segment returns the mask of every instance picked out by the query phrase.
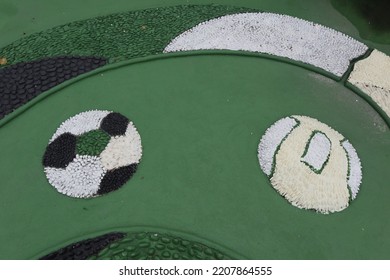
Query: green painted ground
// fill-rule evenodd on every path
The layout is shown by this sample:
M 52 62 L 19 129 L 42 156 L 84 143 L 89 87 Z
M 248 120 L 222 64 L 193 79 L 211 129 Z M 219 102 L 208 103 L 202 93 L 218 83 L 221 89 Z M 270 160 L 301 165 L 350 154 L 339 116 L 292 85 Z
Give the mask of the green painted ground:
M 45 99 L 0 128 L 1 161 L 0 216 L 0 235 L 1 244 L 0 258 L 34 258 L 58 248 L 70 241 L 119 228 L 161 228 L 168 233 L 183 232 L 209 241 L 216 249 L 236 252 L 239 257 L 263 259 L 390 259 L 390 226 L 383 214 L 390 212 L 389 191 L 390 132 L 380 116 L 362 99 L 339 83 L 299 67 L 267 59 L 248 57 L 214 55 L 165 59 L 131 65 L 100 73 L 67 87 Z M 337 214 L 323 215 L 293 207 L 274 190 L 260 169 L 257 158 L 257 145 L 266 128 L 280 118 L 296 114 L 307 115 L 328 124 L 349 139 L 356 149 L 362 161 L 363 181 L 358 197 L 349 208 Z M 124 114 L 134 122 L 141 136 L 144 149 L 141 163 L 133 178 L 121 189 L 108 195 L 88 200 L 74 199 L 58 194 L 45 178 L 41 161 L 47 143 L 61 122 L 80 112 L 92 109 L 112 110 Z

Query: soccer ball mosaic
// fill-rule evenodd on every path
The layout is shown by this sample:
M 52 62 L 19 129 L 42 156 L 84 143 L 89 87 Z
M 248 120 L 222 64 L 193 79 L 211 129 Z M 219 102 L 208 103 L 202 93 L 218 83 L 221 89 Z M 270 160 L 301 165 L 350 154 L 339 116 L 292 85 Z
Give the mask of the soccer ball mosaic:
M 43 157 L 44 170 L 49 183 L 61 193 L 72 197 L 83 198 L 95 197 L 116 190 L 125 184 L 133 175 L 136 171 L 142 155 L 142 148 L 140 135 L 132 122 L 126 117 L 119 113 L 108 111 L 93 110 L 80 113 L 63 122 L 50 140 Z

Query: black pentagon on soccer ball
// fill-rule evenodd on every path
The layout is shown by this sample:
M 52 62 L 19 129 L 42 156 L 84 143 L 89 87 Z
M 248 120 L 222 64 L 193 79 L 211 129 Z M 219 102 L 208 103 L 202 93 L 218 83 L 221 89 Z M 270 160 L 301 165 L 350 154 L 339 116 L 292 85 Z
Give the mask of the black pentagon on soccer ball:
M 43 157 L 43 165 L 46 167 L 64 168 L 75 158 L 76 154 L 76 136 L 70 133 L 64 133 L 58 137 L 52 142 L 47 146 L 45 153 Z
M 109 114 L 104 118 L 103 119 L 101 123 L 101 129 L 108 133 L 109 135 L 113 136 L 124 135 L 127 129 L 127 127 L 129 123 L 129 119 L 122 115 L 114 112 Z
M 137 169 L 137 164 L 133 164 L 126 166 L 122 167 L 112 170 L 108 171 L 103 178 L 100 184 L 100 187 L 97 193 L 99 195 L 105 194 L 118 189 L 128 181 L 136 171 Z

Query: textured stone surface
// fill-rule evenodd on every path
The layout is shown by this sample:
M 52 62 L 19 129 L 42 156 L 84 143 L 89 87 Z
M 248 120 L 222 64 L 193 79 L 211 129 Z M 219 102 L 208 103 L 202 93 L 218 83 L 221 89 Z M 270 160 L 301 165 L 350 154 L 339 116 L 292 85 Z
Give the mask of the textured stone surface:
M 77 114 L 63 122 L 53 135 L 46 149 L 43 159 L 44 170 L 49 183 L 61 193 L 75 198 L 88 198 L 106 194 L 123 186 L 134 174 L 142 156 L 142 149 L 141 138 L 133 123 L 126 117 L 119 113 L 102 110 L 92 110 Z
M 101 129 L 105 131 L 107 133 L 112 136 L 117 136 L 124 135 L 126 132 L 129 121 L 126 117 L 118 113 L 113 112 L 113 113 L 108 114 L 102 121 L 101 125 Z
M 368 57 L 356 63 L 347 81 L 354 85 L 370 97 L 386 113 L 389 118 L 390 116 L 390 57 L 380 51 L 374 50 Z
M 43 159 L 43 164 L 45 167 L 64 168 L 75 158 L 76 154 L 76 149 L 77 137 L 69 133 L 65 133 L 60 136 L 50 143 L 46 149 Z
M 100 183 L 107 171 L 104 168 L 99 157 L 86 155 L 77 155 L 72 162 L 68 164 L 66 168 L 57 168 L 45 167 L 46 176 L 50 184 L 55 187 L 58 192 L 72 197 L 83 198 L 87 198 L 96 196 L 100 187 Z
M 125 135 L 113 137 L 111 137 L 110 141 L 107 145 L 104 150 L 100 155 L 103 164 L 106 169 L 109 170 L 132 164 L 138 164 L 142 156 L 142 149 L 141 138 L 137 130 L 131 121 L 127 126 Z
M 302 116 L 292 116 L 278 121 L 266 131 L 259 144 L 259 161 L 263 171 L 269 176 L 264 166 L 269 166 L 271 154 L 274 159 L 274 171 L 270 177 L 270 181 L 273 187 L 293 205 L 305 209 L 312 209 L 325 214 L 341 211 L 348 207 L 350 201 L 355 199 L 361 183 L 361 167 L 359 158 L 353 147 L 343 145 L 344 137 L 337 131 L 313 118 Z M 291 119 L 295 119 L 298 125 L 290 124 Z
M 348 140 L 342 141 L 342 145 L 346 152 L 348 157 L 348 185 L 351 191 L 352 200 L 353 199 L 355 199 L 359 190 L 362 179 L 362 169 L 360 160 L 358 155 L 355 149 L 352 145 Z
M 307 145 L 305 153 L 300 160 L 312 168 L 312 170 L 318 173 L 324 168 L 329 157 L 331 150 L 331 142 L 324 133 L 320 132 L 314 132 L 311 137 Z
M 82 112 L 76 115 L 71 117 L 65 121 L 61 123 L 61 124 L 56 131 L 52 137 L 51 136 L 50 142 L 54 141 L 56 138 L 64 133 L 70 133 L 77 136 L 81 135 L 92 130 L 96 130 L 100 128 L 101 120 L 110 113 L 110 111 L 102 110 L 91 110 L 89 111 Z
M 215 249 L 203 244 L 175 236 L 153 232 L 132 232 L 128 233 L 111 233 L 74 243 L 60 249 L 41 258 L 44 260 L 70 260 L 101 259 L 124 260 L 139 260 L 143 259 L 166 260 L 171 260 L 175 259 L 184 260 L 196 259 L 203 260 L 217 260 L 232 259 L 229 256 Z
M 167 234 L 163 234 L 154 232 L 137 232 L 135 233 L 128 233 L 126 237 L 110 245 L 110 247 L 102 251 L 98 254 L 98 259 L 112 259 L 116 260 L 125 259 L 133 260 L 142 259 L 166 260 L 173 259 L 178 259 L 182 260 L 191 259 L 213 260 L 226 259 L 231 259 L 230 257 L 219 251 L 203 244 Z
M 97 194 L 100 195 L 108 193 L 112 191 L 116 190 L 126 183 L 133 175 L 136 172 L 137 168 L 137 164 L 130 164 L 132 165 L 119 167 L 119 168 L 108 171 L 102 179 L 100 185 L 99 189 Z
M 66 81 L 79 75 L 93 70 L 106 64 L 106 60 L 101 58 L 93 57 L 79 57 L 63 56 L 61 57 L 53 57 L 25 63 L 21 63 L 0 69 L 0 119 L 11 112 L 34 98 L 40 94 Z
M 110 140 L 110 136 L 108 134 L 101 130 L 93 130 L 88 132 L 87 132 L 77 138 L 77 144 L 76 148 L 77 154 L 82 155 L 84 155 L 99 156 L 102 151 L 103 151 Z
M 268 128 L 262 137 L 259 144 L 258 151 L 258 157 L 261 168 L 266 175 L 268 176 L 272 175 L 274 164 L 275 155 L 284 139 L 287 137 L 292 130 L 298 123 L 295 119 L 290 117 L 286 117 L 278 121 Z
M 324 26 L 290 16 L 270 13 L 244 13 L 225 16 L 202 23 L 178 36 L 165 48 L 164 52 L 170 52 L 192 50 L 223 49 L 232 50 L 239 50 L 269 54 L 284 57 L 309 64 L 322 69 L 340 77 L 347 71 L 351 60 L 361 56 L 368 50 L 367 46 L 342 33 Z
M 71 244 L 54 252 L 42 257 L 39 259 L 46 260 L 84 260 L 89 258 L 97 254 L 102 250 L 114 242 L 123 238 L 126 235 L 122 233 L 110 233 L 101 236 L 85 240 Z
M 95 56 L 108 58 L 112 61 L 120 61 L 132 58 L 161 53 L 167 44 L 176 36 L 199 23 L 216 17 L 239 12 L 254 11 L 253 9 L 218 5 L 184 5 L 180 6 L 165 7 L 113 14 L 75 22 L 63 25 L 25 37 L 11 44 L 0 49 L 0 57 L 5 57 L 8 64 L 12 64 L 29 61 L 51 56 L 64 55 L 76 55 Z

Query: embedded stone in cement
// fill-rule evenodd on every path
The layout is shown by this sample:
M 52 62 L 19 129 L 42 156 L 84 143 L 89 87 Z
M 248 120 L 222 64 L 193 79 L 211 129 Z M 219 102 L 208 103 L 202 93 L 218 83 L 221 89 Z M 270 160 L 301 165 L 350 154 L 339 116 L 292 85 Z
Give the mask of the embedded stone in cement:
M 260 142 L 258 150 L 258 155 L 261 168 L 266 175 L 270 176 L 274 165 L 274 157 L 277 150 L 285 138 L 297 124 L 297 121 L 293 118 L 288 117 L 280 120 L 275 123 L 269 128 L 267 129 Z
M 20 63 L 0 69 L 0 119 L 28 102 L 42 93 L 68 80 L 103 66 L 107 63 L 106 59 L 95 57 L 65 56 L 58 56 L 54 57 L 49 57 L 33 61 Z M 29 49 L 29 53 L 34 52 Z M 24 53 L 20 55 L 26 55 L 26 51 Z M 27 44 L 28 48 L 31 47 Z
M 264 172 L 268 175 L 263 168 L 269 160 L 269 153 L 274 155 L 274 169 L 270 179 L 272 186 L 293 205 L 305 209 L 312 209 L 325 214 L 340 211 L 348 207 L 350 200 L 355 199 L 360 186 L 362 177 L 360 161 L 354 148 L 340 133 L 315 119 L 304 116 L 293 116 L 282 119 L 267 129 L 259 144 L 259 162 Z M 280 125 L 281 121 L 285 122 L 289 119 L 295 119 L 297 124 L 283 138 L 279 135 L 285 135 L 286 128 Z M 278 144 L 264 145 L 266 139 L 281 139 Z
M 194 50 L 208 50 L 215 49 L 236 50 L 263 53 L 279 56 L 306 63 L 325 70 L 339 77 L 347 71 L 351 60 L 364 54 L 368 50 L 367 46 L 342 33 L 324 26 L 291 16 L 269 13 L 243 13 L 224 16 L 201 23 L 178 36 L 167 45 L 164 52 L 170 52 Z
M 326 136 L 326 135 L 320 132 L 314 132 L 310 140 L 306 151 L 304 156 L 302 157 L 302 161 L 309 165 L 311 167 L 317 172 L 320 172 L 325 165 L 331 151 L 331 144 L 330 140 Z
M 348 178 L 348 185 L 351 191 L 352 199 L 355 199 L 359 190 L 360 185 L 362 180 L 362 172 L 361 163 L 359 158 L 355 149 L 352 145 L 348 140 L 346 140 L 342 142 L 343 147 L 345 150 L 348 156 L 349 169 Z
M 118 189 L 130 179 L 136 171 L 142 155 L 141 139 L 133 123 L 121 114 L 108 111 L 94 110 L 80 113 L 63 122 L 51 139 L 44 155 L 43 160 L 44 170 L 49 183 L 61 193 L 72 197 L 83 198 L 89 198 L 105 194 Z
M 355 63 L 354 68 L 348 79 L 349 82 L 361 90 L 366 94 L 371 97 L 373 101 L 379 105 L 386 114 L 390 117 L 390 57 L 383 53 L 375 49 L 368 57 Z

